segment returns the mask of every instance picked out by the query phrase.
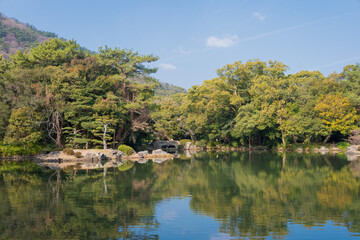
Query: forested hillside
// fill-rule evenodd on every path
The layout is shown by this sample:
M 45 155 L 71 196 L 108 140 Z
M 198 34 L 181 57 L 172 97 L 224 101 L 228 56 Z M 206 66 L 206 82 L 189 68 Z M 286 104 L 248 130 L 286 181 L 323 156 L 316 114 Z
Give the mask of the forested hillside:
M 40 43 L 42 43 L 50 38 L 56 37 L 56 34 L 48 32 L 38 30 L 34 27 L 28 24 L 25 24 L 11 18 L 8 18 L 0 13 L 0 54 L 8 58 L 10 54 L 14 54 L 19 50 L 27 50 L 35 46 Z
M 155 95 L 162 96 L 169 96 L 174 94 L 185 93 L 186 93 L 186 91 L 185 89 L 178 86 L 177 86 L 167 83 L 160 82 L 158 86 L 156 87 L 155 91 Z

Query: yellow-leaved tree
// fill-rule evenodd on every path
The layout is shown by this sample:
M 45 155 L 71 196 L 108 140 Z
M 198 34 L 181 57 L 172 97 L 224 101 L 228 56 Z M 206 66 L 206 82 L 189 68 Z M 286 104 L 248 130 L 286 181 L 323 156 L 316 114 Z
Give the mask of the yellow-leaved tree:
M 351 104 L 348 98 L 343 97 L 339 94 L 327 94 L 326 96 L 322 96 L 319 98 L 315 107 L 315 110 L 325 125 L 328 132 L 328 134 L 324 141 L 325 144 L 330 138 L 333 132 L 337 131 L 344 135 L 349 134 L 352 129 L 356 127 L 354 124 L 357 118 L 356 111 L 354 107 Z

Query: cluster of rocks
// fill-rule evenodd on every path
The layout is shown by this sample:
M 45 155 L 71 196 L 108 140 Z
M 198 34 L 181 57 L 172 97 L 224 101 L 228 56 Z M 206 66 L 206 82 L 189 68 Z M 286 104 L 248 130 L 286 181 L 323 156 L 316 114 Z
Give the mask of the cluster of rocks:
M 55 151 L 45 155 L 38 156 L 39 161 L 60 163 L 65 162 L 98 162 L 105 161 L 116 162 L 120 160 L 124 160 L 139 161 L 145 159 L 155 159 L 155 161 L 161 161 L 175 158 L 174 155 L 166 152 L 160 149 L 153 150 L 152 153 L 145 151 L 136 152 L 128 156 L 121 151 L 117 150 L 108 149 L 104 150 L 89 149 L 89 150 L 78 149 L 73 152 L 80 152 L 82 157 L 77 157 L 73 155 L 68 155 L 61 151 Z
M 148 160 L 151 159 L 155 162 L 161 160 L 159 161 L 173 159 L 174 157 L 174 155 L 166 152 L 161 149 L 155 149 L 157 150 L 153 150 L 151 154 L 147 151 L 141 151 L 137 153 L 136 152 L 128 156 L 123 157 L 122 159 L 127 160 L 142 162 L 144 162 L 144 160 Z

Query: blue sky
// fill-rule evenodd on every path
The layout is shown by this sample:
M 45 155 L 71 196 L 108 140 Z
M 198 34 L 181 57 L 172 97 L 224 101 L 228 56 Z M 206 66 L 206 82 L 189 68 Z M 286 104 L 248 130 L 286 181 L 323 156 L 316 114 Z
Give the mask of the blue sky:
M 281 61 L 290 67 L 288 73 L 293 73 L 303 70 L 319 70 L 326 75 L 335 71 L 340 72 L 345 65 L 360 62 L 360 0 L 224 0 L 220 1 L 184 0 L 173 1 L 151 0 L 134 0 L 130 1 L 114 0 L 93 1 L 89 0 L 0 0 L 0 12 L 8 16 L 33 25 L 39 29 L 53 32 L 64 38 L 76 40 L 79 44 L 92 50 L 97 50 L 99 46 L 105 46 L 132 49 L 142 54 L 151 54 L 161 57 L 155 65 L 160 69 L 154 76 L 161 81 L 188 88 L 209 79 L 216 77 L 216 69 L 236 61 L 246 62 L 250 59 L 271 60 Z

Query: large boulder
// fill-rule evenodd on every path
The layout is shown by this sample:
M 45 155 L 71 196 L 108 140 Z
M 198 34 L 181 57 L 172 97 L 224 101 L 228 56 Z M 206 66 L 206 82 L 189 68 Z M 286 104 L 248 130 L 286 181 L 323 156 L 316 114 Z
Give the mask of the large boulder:
M 87 159 L 102 161 L 107 160 L 107 156 L 105 154 L 98 152 L 89 152 L 87 153 L 86 153 L 84 157 Z
M 113 150 L 109 152 L 111 158 L 120 159 L 124 156 L 127 155 L 121 151 L 117 150 Z
M 152 154 L 157 155 L 167 155 L 169 154 L 161 149 L 155 149 L 157 150 L 154 150 L 153 149 Z
M 183 149 L 186 150 L 190 150 L 190 149 L 192 145 L 192 143 L 190 142 L 186 142 Z
M 329 148 L 323 146 L 321 147 L 320 147 L 318 151 L 323 154 L 328 153 L 330 151 Z
M 145 156 L 149 154 L 150 153 L 146 150 L 147 151 L 141 151 L 137 153 L 142 159 L 144 156 Z

